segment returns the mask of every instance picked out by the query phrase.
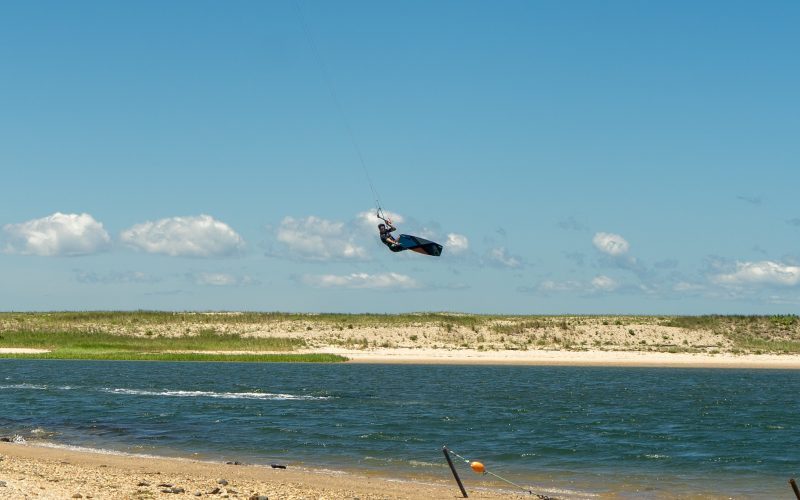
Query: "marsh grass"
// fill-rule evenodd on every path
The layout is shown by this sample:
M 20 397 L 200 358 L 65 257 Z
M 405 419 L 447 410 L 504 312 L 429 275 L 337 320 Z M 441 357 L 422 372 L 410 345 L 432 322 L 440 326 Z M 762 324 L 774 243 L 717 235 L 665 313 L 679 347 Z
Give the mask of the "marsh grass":
M 182 361 L 196 361 L 289 362 L 312 361 L 316 362 L 339 361 L 345 359 L 340 357 L 329 358 L 324 355 L 275 354 L 274 350 L 288 352 L 306 346 L 303 339 L 279 337 L 263 338 L 249 338 L 234 334 L 219 334 L 210 329 L 202 331 L 197 335 L 177 337 L 138 337 L 86 331 L 0 331 L 0 347 L 19 347 L 47 349 L 52 352 L 37 354 L 0 354 L 0 357 L 30 359 L 141 360 Z M 195 352 L 174 352 L 170 351 L 251 351 L 253 354 L 226 354 Z
M 240 354 L 235 355 L 225 354 L 177 353 L 108 351 L 89 349 L 59 349 L 51 352 L 39 354 L 2 354 L 0 357 L 14 359 L 48 359 L 71 360 L 100 360 L 123 361 L 153 361 L 188 362 L 192 361 L 211 362 L 288 362 L 295 363 L 299 362 L 320 363 L 343 362 L 348 358 L 331 354 Z

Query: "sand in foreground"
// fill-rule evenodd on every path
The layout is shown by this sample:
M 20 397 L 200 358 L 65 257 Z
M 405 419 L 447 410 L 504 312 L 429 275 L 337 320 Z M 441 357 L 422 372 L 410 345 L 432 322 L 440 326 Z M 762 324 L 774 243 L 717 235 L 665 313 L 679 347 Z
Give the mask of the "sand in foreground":
M 232 465 L 177 459 L 116 455 L 42 447 L 24 444 L 0 443 L 0 499 L 28 499 L 33 497 L 45 499 L 91 498 L 100 499 L 139 499 L 193 497 L 255 499 L 262 496 L 272 499 L 402 499 L 461 498 L 454 482 L 447 477 L 429 482 L 412 482 L 338 472 L 288 468 L 284 470 L 248 465 Z M 524 498 L 513 493 L 469 488 L 470 498 L 503 499 Z M 228 484 L 219 483 L 223 478 Z

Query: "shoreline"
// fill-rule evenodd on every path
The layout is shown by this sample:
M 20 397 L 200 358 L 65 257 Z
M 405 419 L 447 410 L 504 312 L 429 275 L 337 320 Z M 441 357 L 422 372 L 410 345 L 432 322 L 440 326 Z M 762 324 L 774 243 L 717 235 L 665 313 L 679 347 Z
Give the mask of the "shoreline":
M 445 469 L 440 478 L 429 476 L 408 479 L 371 474 L 366 471 L 343 471 L 290 466 L 286 469 L 276 469 L 263 465 L 235 465 L 182 458 L 136 455 L 98 450 L 73 449 L 69 447 L 0 442 L 0 497 L 11 499 L 26 499 L 32 496 L 45 499 L 82 498 L 122 499 L 137 498 L 169 498 L 177 494 L 197 497 L 255 499 L 260 497 L 287 499 L 323 498 L 331 500 L 340 500 L 358 498 L 364 500 L 428 498 L 454 498 L 460 496 L 456 485 Z M 474 481 L 468 481 L 469 493 L 472 498 L 501 499 L 532 498 L 502 489 L 476 485 Z
M 555 350 L 499 351 L 385 348 L 366 351 L 330 348 L 323 352 L 344 356 L 348 358 L 347 363 L 410 364 L 500 365 L 630 367 L 699 368 L 800 369 L 800 355 L 780 354 L 747 354 L 737 355 L 731 354 L 677 353 L 630 351 L 603 351 L 597 350 L 577 351 Z
M 565 366 L 608 367 L 695 368 L 750 369 L 800 369 L 800 355 L 792 354 L 669 353 L 665 352 L 599 350 L 572 351 L 568 350 L 513 350 L 493 351 L 469 349 L 420 348 L 388 348 L 354 349 L 328 347 L 293 351 L 293 354 L 331 354 L 346 357 L 346 364 L 407 364 L 476 365 Z M 237 356 L 273 354 L 265 351 L 169 351 L 175 353 L 201 353 L 228 356 L 230 362 L 237 362 Z M 51 351 L 43 349 L 0 348 L 0 354 L 44 354 Z

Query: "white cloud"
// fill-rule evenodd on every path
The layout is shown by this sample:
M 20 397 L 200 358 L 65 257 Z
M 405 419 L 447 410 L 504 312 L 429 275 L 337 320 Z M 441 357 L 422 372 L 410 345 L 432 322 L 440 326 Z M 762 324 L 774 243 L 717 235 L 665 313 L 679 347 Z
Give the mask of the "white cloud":
M 613 279 L 607 276 L 603 275 L 599 275 L 591 280 L 591 285 L 593 289 L 600 291 L 611 291 L 615 290 L 619 286 L 617 282 Z
M 121 233 L 121 240 L 130 246 L 151 253 L 163 254 L 171 256 L 192 257 L 220 257 L 234 255 L 243 249 L 245 244 L 243 239 L 228 225 L 215 219 L 208 215 L 166 218 L 153 222 L 147 222 L 135 225 Z
M 253 280 L 249 277 L 241 277 L 226 273 L 210 273 L 205 272 L 194 275 L 194 280 L 196 284 L 206 286 L 237 286 L 241 285 L 252 284 Z
M 522 262 L 520 258 L 509 254 L 505 247 L 496 247 L 489 251 L 486 257 L 490 263 L 514 269 L 522 267 Z
M 738 285 L 755 284 L 789 286 L 794 286 L 800 284 L 800 266 L 784 265 L 770 261 L 761 261 L 759 262 L 737 262 L 735 271 L 730 273 L 725 273 L 716 275 L 711 279 L 719 284 L 726 285 Z
M 378 224 L 383 222 L 377 218 L 375 210 L 367 210 L 357 214 L 356 217 L 360 225 L 371 230 L 376 230 Z M 392 221 L 395 225 L 404 223 L 405 221 L 404 217 L 397 213 L 385 211 L 383 213 L 384 217 Z
M 319 275 L 307 275 L 303 277 L 303 282 L 308 285 L 320 288 L 342 288 L 365 289 L 406 289 L 419 288 L 417 282 L 412 278 L 406 275 L 391 272 L 382 274 L 352 273 L 347 275 L 335 275 L 331 274 Z
M 58 212 L 49 216 L 17 224 L 8 224 L 2 227 L 6 237 L 3 252 L 27 255 L 50 256 L 74 256 L 90 254 L 107 249 L 111 240 L 103 225 L 88 214 L 63 214 Z
M 444 246 L 447 248 L 448 253 L 456 254 L 462 253 L 467 251 L 469 247 L 469 242 L 467 237 L 463 235 L 455 233 L 448 233 L 446 242 Z
M 552 292 L 564 293 L 569 292 L 591 293 L 602 292 L 608 292 L 613 291 L 619 288 L 619 284 L 616 280 L 604 275 L 598 275 L 589 282 L 585 282 L 572 280 L 558 282 L 560 281 L 547 280 L 540 283 L 534 290 L 545 293 Z
M 592 241 L 595 247 L 602 252 L 615 257 L 627 253 L 629 249 L 629 243 L 619 234 L 600 232 L 595 234 Z
M 571 291 L 580 290 L 584 288 L 582 284 L 576 281 L 569 281 L 559 282 L 551 280 L 547 280 L 540 283 L 538 287 L 538 291 L 549 292 L 567 292 Z
M 276 232 L 277 241 L 285 245 L 292 254 L 301 258 L 323 261 L 340 259 L 347 260 L 365 259 L 367 255 L 366 250 L 355 242 L 354 233 L 348 229 L 344 223 L 331 221 L 314 216 L 298 219 L 287 216 L 282 221 Z
M 161 280 L 159 278 L 140 271 L 113 271 L 105 273 L 89 272 L 88 271 L 74 270 L 76 279 L 79 283 L 90 284 L 138 284 L 155 283 Z

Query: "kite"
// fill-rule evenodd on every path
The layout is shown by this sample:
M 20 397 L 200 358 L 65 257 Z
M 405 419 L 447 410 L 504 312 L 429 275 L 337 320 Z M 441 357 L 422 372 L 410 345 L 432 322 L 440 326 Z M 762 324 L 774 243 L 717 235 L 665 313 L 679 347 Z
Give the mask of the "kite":
M 396 252 L 410 250 L 425 255 L 436 256 L 440 256 L 444 247 L 439 244 L 417 236 L 402 234 L 396 239 L 390 233 L 396 230 L 389 219 L 385 218 L 381 209 L 378 208 L 377 217 L 384 222 L 378 225 L 381 240 L 391 251 Z

